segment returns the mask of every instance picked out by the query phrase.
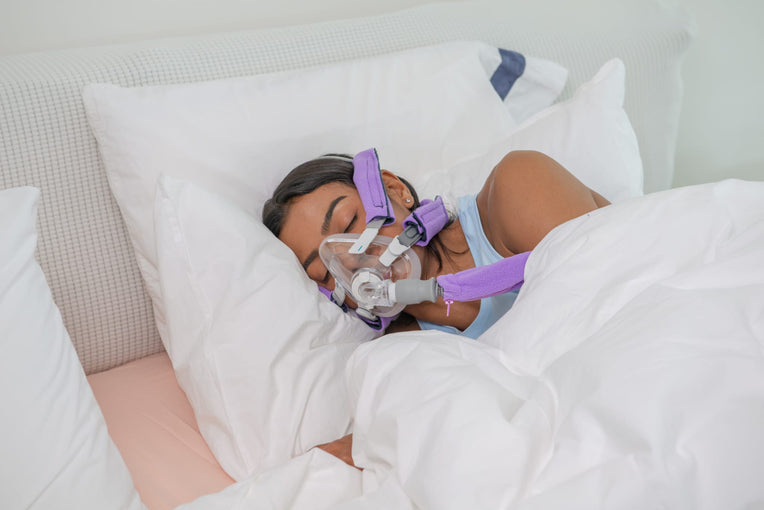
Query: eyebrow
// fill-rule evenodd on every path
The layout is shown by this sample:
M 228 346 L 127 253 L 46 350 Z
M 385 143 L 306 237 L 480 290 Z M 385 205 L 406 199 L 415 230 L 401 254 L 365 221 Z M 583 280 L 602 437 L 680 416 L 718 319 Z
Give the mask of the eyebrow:
M 323 223 L 321 229 L 321 233 L 325 236 L 328 232 L 332 217 L 334 211 L 339 202 L 348 196 L 343 195 L 334 199 L 330 204 L 325 215 Z
M 330 204 L 324 218 L 321 229 L 321 234 L 327 235 L 334 211 L 339 202 L 347 197 L 345 194 L 334 199 Z M 303 269 L 306 271 L 310 264 L 315 260 L 318 255 L 318 250 L 313 250 L 308 256 L 302 264 Z

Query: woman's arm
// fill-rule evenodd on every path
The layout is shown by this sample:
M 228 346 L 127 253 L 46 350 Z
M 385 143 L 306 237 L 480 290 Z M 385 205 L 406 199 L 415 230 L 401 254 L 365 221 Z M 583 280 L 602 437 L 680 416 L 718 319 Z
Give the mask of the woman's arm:
M 555 227 L 569 220 L 609 204 L 605 198 L 588 188 L 556 161 L 542 153 L 534 151 L 513 151 L 506 155 L 492 172 L 477 197 L 477 204 L 485 233 L 488 239 L 501 255 L 506 256 L 531 250 Z
M 338 458 L 353 467 L 356 467 L 353 462 L 352 455 L 352 434 L 350 434 L 332 442 L 319 445 L 317 447 Z

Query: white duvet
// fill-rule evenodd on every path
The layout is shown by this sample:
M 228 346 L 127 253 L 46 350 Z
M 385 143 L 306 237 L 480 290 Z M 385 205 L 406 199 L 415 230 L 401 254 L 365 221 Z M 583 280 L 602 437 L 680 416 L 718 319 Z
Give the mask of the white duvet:
M 764 509 L 764 183 L 726 182 L 672 190 L 609 206 L 557 227 L 533 252 L 526 269 L 526 282 L 513 308 L 477 341 L 437 332 L 389 335 L 358 347 L 348 364 L 345 377 L 354 407 L 354 460 L 363 473 L 316 449 L 264 474 L 182 507 L 187 510 L 228 509 L 567 509 Z

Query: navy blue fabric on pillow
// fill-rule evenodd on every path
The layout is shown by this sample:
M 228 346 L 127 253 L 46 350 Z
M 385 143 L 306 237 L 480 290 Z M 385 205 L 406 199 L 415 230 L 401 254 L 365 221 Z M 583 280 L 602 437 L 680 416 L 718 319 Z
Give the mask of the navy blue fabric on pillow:
M 498 48 L 501 58 L 501 62 L 491 77 L 490 82 L 503 101 L 508 94 L 515 82 L 524 73 L 526 62 L 525 57 L 521 54 L 514 51 L 506 50 Z

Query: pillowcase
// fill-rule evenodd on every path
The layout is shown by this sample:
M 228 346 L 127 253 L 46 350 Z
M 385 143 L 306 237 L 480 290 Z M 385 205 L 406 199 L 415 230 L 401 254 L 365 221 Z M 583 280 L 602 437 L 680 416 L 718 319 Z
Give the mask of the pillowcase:
M 167 332 L 164 340 L 179 383 L 193 407 L 200 431 L 223 468 L 237 481 L 284 462 L 318 444 L 333 441 L 350 432 L 350 408 L 344 382 L 344 362 L 361 341 L 372 338 L 373 331 L 319 294 L 292 252 L 265 228 L 260 220 L 230 202 L 191 183 L 163 176 L 158 183 L 156 207 L 157 249 L 161 291 L 166 298 Z
M 440 192 L 454 194 L 477 193 L 491 170 L 511 150 L 536 150 L 544 153 L 558 161 L 586 185 L 612 202 L 643 195 L 643 168 L 637 139 L 628 117 L 623 108 L 624 98 L 625 66 L 618 58 L 606 62 L 590 80 L 579 87 L 571 99 L 551 106 L 533 116 L 508 136 L 478 158 L 434 173 L 422 181 L 414 183 L 425 197 Z
M 557 160 L 585 184 L 613 202 L 643 195 L 644 172 L 637 138 L 624 108 L 625 82 L 625 67 L 621 59 L 612 59 L 604 64 L 591 80 L 581 85 L 570 100 L 551 106 L 527 121 L 509 137 L 508 144 L 510 150 L 529 149 L 541 151 Z
M 188 398 L 179 386 L 167 352 L 160 352 L 86 377 L 102 412 L 111 436 L 132 476 L 135 487 L 145 505 L 152 509 L 171 509 L 207 494 L 218 492 L 235 482 L 222 470 L 200 433 Z
M 410 177 L 472 159 L 502 138 L 529 115 L 551 104 L 564 85 L 567 72 L 554 63 L 501 50 L 480 42 L 455 42 L 304 70 L 201 83 L 128 89 L 106 84 L 87 85 L 84 92 L 86 110 L 104 162 L 109 182 L 124 218 L 137 255 L 138 265 L 152 298 L 159 332 L 163 335 L 164 323 L 157 273 L 153 226 L 153 202 L 157 178 L 162 173 L 193 181 L 228 198 L 253 215 L 260 215 L 262 205 L 291 167 L 327 152 L 355 153 L 373 146 L 378 148 L 387 167 Z
M 37 238 L 35 227 L 39 190 L 25 187 L 0 191 L 0 323 L 2 350 L 0 358 L 0 455 L 0 499 L 4 508 L 140 509 L 144 507 L 134 489 L 130 474 L 109 435 L 102 415 L 97 405 L 41 270 L 34 257 Z

